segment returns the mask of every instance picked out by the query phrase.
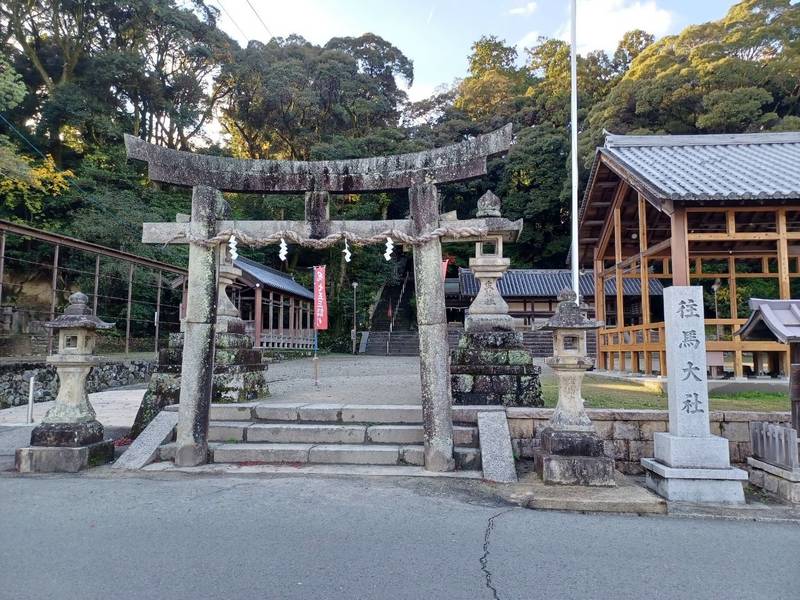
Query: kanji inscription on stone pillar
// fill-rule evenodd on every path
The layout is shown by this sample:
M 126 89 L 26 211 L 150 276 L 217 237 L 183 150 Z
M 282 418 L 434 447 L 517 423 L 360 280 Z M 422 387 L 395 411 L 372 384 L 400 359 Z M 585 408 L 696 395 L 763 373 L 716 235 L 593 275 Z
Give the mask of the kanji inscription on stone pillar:
M 702 290 L 699 286 L 672 286 L 664 289 L 664 306 L 667 366 L 669 374 L 667 381 L 669 408 L 669 429 L 671 434 L 682 437 L 704 437 L 710 435 L 708 391 L 706 369 L 706 353 Z

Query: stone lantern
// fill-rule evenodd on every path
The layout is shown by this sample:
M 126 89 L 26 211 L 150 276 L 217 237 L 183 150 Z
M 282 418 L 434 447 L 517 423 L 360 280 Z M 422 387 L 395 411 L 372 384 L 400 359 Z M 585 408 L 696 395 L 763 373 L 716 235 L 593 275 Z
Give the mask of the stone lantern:
M 91 463 L 107 462 L 113 459 L 113 442 L 104 440 L 104 428 L 98 420 L 86 394 L 85 382 L 92 368 L 102 362 L 99 357 L 93 356 L 97 329 L 110 329 L 114 324 L 104 322 L 93 315 L 87 304 L 88 297 L 79 291 L 69 296 L 69 305 L 63 314 L 44 325 L 58 335 L 58 352 L 47 358 L 47 362 L 56 367 L 59 383 L 58 393 L 54 405 L 31 434 L 31 447 L 18 449 L 16 457 L 17 467 L 20 472 L 75 472 Z
M 451 387 L 453 405 L 468 405 L 543 406 L 539 379 L 540 367 L 533 364 L 533 355 L 524 347 L 522 332 L 515 331 L 513 318 L 509 314 L 509 307 L 499 291 L 497 283 L 507 271 L 511 260 L 503 257 L 503 240 L 501 236 L 492 236 L 475 243 L 475 257 L 470 259 L 469 266 L 480 287 L 465 318 L 465 333 L 451 354 Z M 500 216 L 500 199 L 488 190 L 478 201 L 478 217 L 496 218 Z
M 553 331 L 553 356 L 546 359 L 546 364 L 553 369 L 558 382 L 558 403 L 548 425 L 540 436 L 541 447 L 535 454 L 535 467 L 545 483 L 602 486 L 614 486 L 614 460 L 604 455 L 603 442 L 597 437 L 595 429 L 586 413 L 581 393 L 581 384 L 586 371 L 593 367 L 594 361 L 588 356 L 586 340 L 588 331 L 602 327 L 602 322 L 588 319 L 578 304 L 575 292 L 571 290 L 563 290 L 558 297 L 559 302 L 556 312 L 540 329 Z

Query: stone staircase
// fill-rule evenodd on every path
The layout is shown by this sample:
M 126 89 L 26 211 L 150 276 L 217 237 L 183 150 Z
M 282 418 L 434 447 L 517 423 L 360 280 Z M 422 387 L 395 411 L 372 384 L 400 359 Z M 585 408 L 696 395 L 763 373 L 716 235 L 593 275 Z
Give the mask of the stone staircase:
M 209 442 L 212 463 L 257 464 L 291 464 L 386 465 L 416 467 L 424 466 L 422 410 L 420 405 L 359 405 L 254 402 L 245 404 L 213 404 L 210 411 Z M 457 470 L 480 471 L 481 465 L 478 431 L 474 422 L 454 424 L 455 459 Z M 173 460 L 175 444 L 171 443 L 160 447 L 159 457 L 163 460 Z
M 372 355 L 414 356 L 419 355 L 419 339 L 417 331 L 393 331 L 390 336 L 389 331 L 371 331 L 368 339 L 365 354 Z M 387 340 L 388 342 L 388 353 L 387 350 Z

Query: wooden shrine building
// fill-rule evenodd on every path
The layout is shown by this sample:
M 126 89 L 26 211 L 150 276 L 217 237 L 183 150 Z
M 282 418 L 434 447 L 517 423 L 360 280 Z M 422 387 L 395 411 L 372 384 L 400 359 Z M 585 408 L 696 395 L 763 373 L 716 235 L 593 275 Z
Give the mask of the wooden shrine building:
M 309 350 L 313 348 L 314 331 L 313 326 L 313 292 L 294 280 L 290 275 L 240 256 L 234 262 L 235 267 L 243 271 L 236 281 L 244 286 L 237 295 L 238 305 L 241 317 L 245 322 L 246 332 L 254 338 L 255 347 L 282 349 Z
M 749 317 L 749 297 L 790 299 L 800 297 L 800 132 L 730 135 L 646 136 L 607 135 L 604 146 L 597 150 L 580 214 L 581 266 L 594 268 L 596 289 L 602 289 L 607 280 L 639 280 L 641 297 L 639 314 L 631 314 L 619 285 L 614 296 L 597 305 L 597 318 L 607 323 L 598 336 L 598 369 L 666 375 L 663 309 L 651 303 L 651 285 L 703 285 L 708 358 L 712 377 L 786 376 L 789 371 L 789 348 L 773 341 L 743 341 L 736 333 Z
M 524 329 L 532 329 L 534 325 L 550 319 L 554 314 L 558 303 L 557 295 L 565 289 L 570 289 L 572 284 L 570 271 L 566 269 L 509 269 L 497 283 L 498 290 L 509 306 L 509 314 L 514 318 L 516 327 Z M 469 269 L 460 268 L 458 280 L 458 296 L 448 303 L 448 314 L 459 306 L 465 306 L 461 309 L 463 313 L 478 293 L 479 284 Z M 640 281 L 636 279 L 624 279 L 623 300 L 626 314 L 633 315 L 641 314 L 641 296 Z M 580 276 L 581 299 L 589 315 L 593 317 L 595 312 L 595 294 L 594 273 L 584 271 Z M 615 311 L 616 307 L 610 300 L 617 297 L 614 277 L 605 280 L 606 310 Z M 658 280 L 651 282 L 649 289 L 651 306 L 661 306 L 662 289 Z

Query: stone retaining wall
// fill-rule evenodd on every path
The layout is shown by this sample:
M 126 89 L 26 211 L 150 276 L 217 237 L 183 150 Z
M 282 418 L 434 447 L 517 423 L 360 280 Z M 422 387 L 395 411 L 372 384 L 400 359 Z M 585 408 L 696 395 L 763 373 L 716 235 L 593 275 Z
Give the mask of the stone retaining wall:
M 607 455 L 614 457 L 617 469 L 626 474 L 642 474 L 643 470 L 640 463 L 640 458 L 653 456 L 653 432 L 667 431 L 669 418 L 665 410 L 588 409 L 587 413 L 596 427 L 599 437 L 603 439 Z M 750 421 L 765 421 L 787 425 L 791 417 L 788 412 L 712 411 L 710 415 L 711 433 L 728 439 L 731 462 L 742 465 L 751 454 L 749 427 Z M 535 438 L 547 425 L 554 409 L 541 408 L 509 407 L 506 409 L 515 455 L 524 458 L 531 458 L 538 442 Z M 453 422 L 469 422 L 477 416 L 478 407 L 453 407 Z
M 14 363 L 0 364 L 0 409 L 27 404 L 30 377 L 35 376 L 34 402 L 43 402 L 54 400 L 58 387 L 56 372 L 55 368 L 43 362 L 16 362 Z M 154 362 L 139 360 L 122 360 L 108 362 L 93 369 L 87 380 L 87 391 L 91 393 L 108 389 L 147 381 L 155 366 Z

